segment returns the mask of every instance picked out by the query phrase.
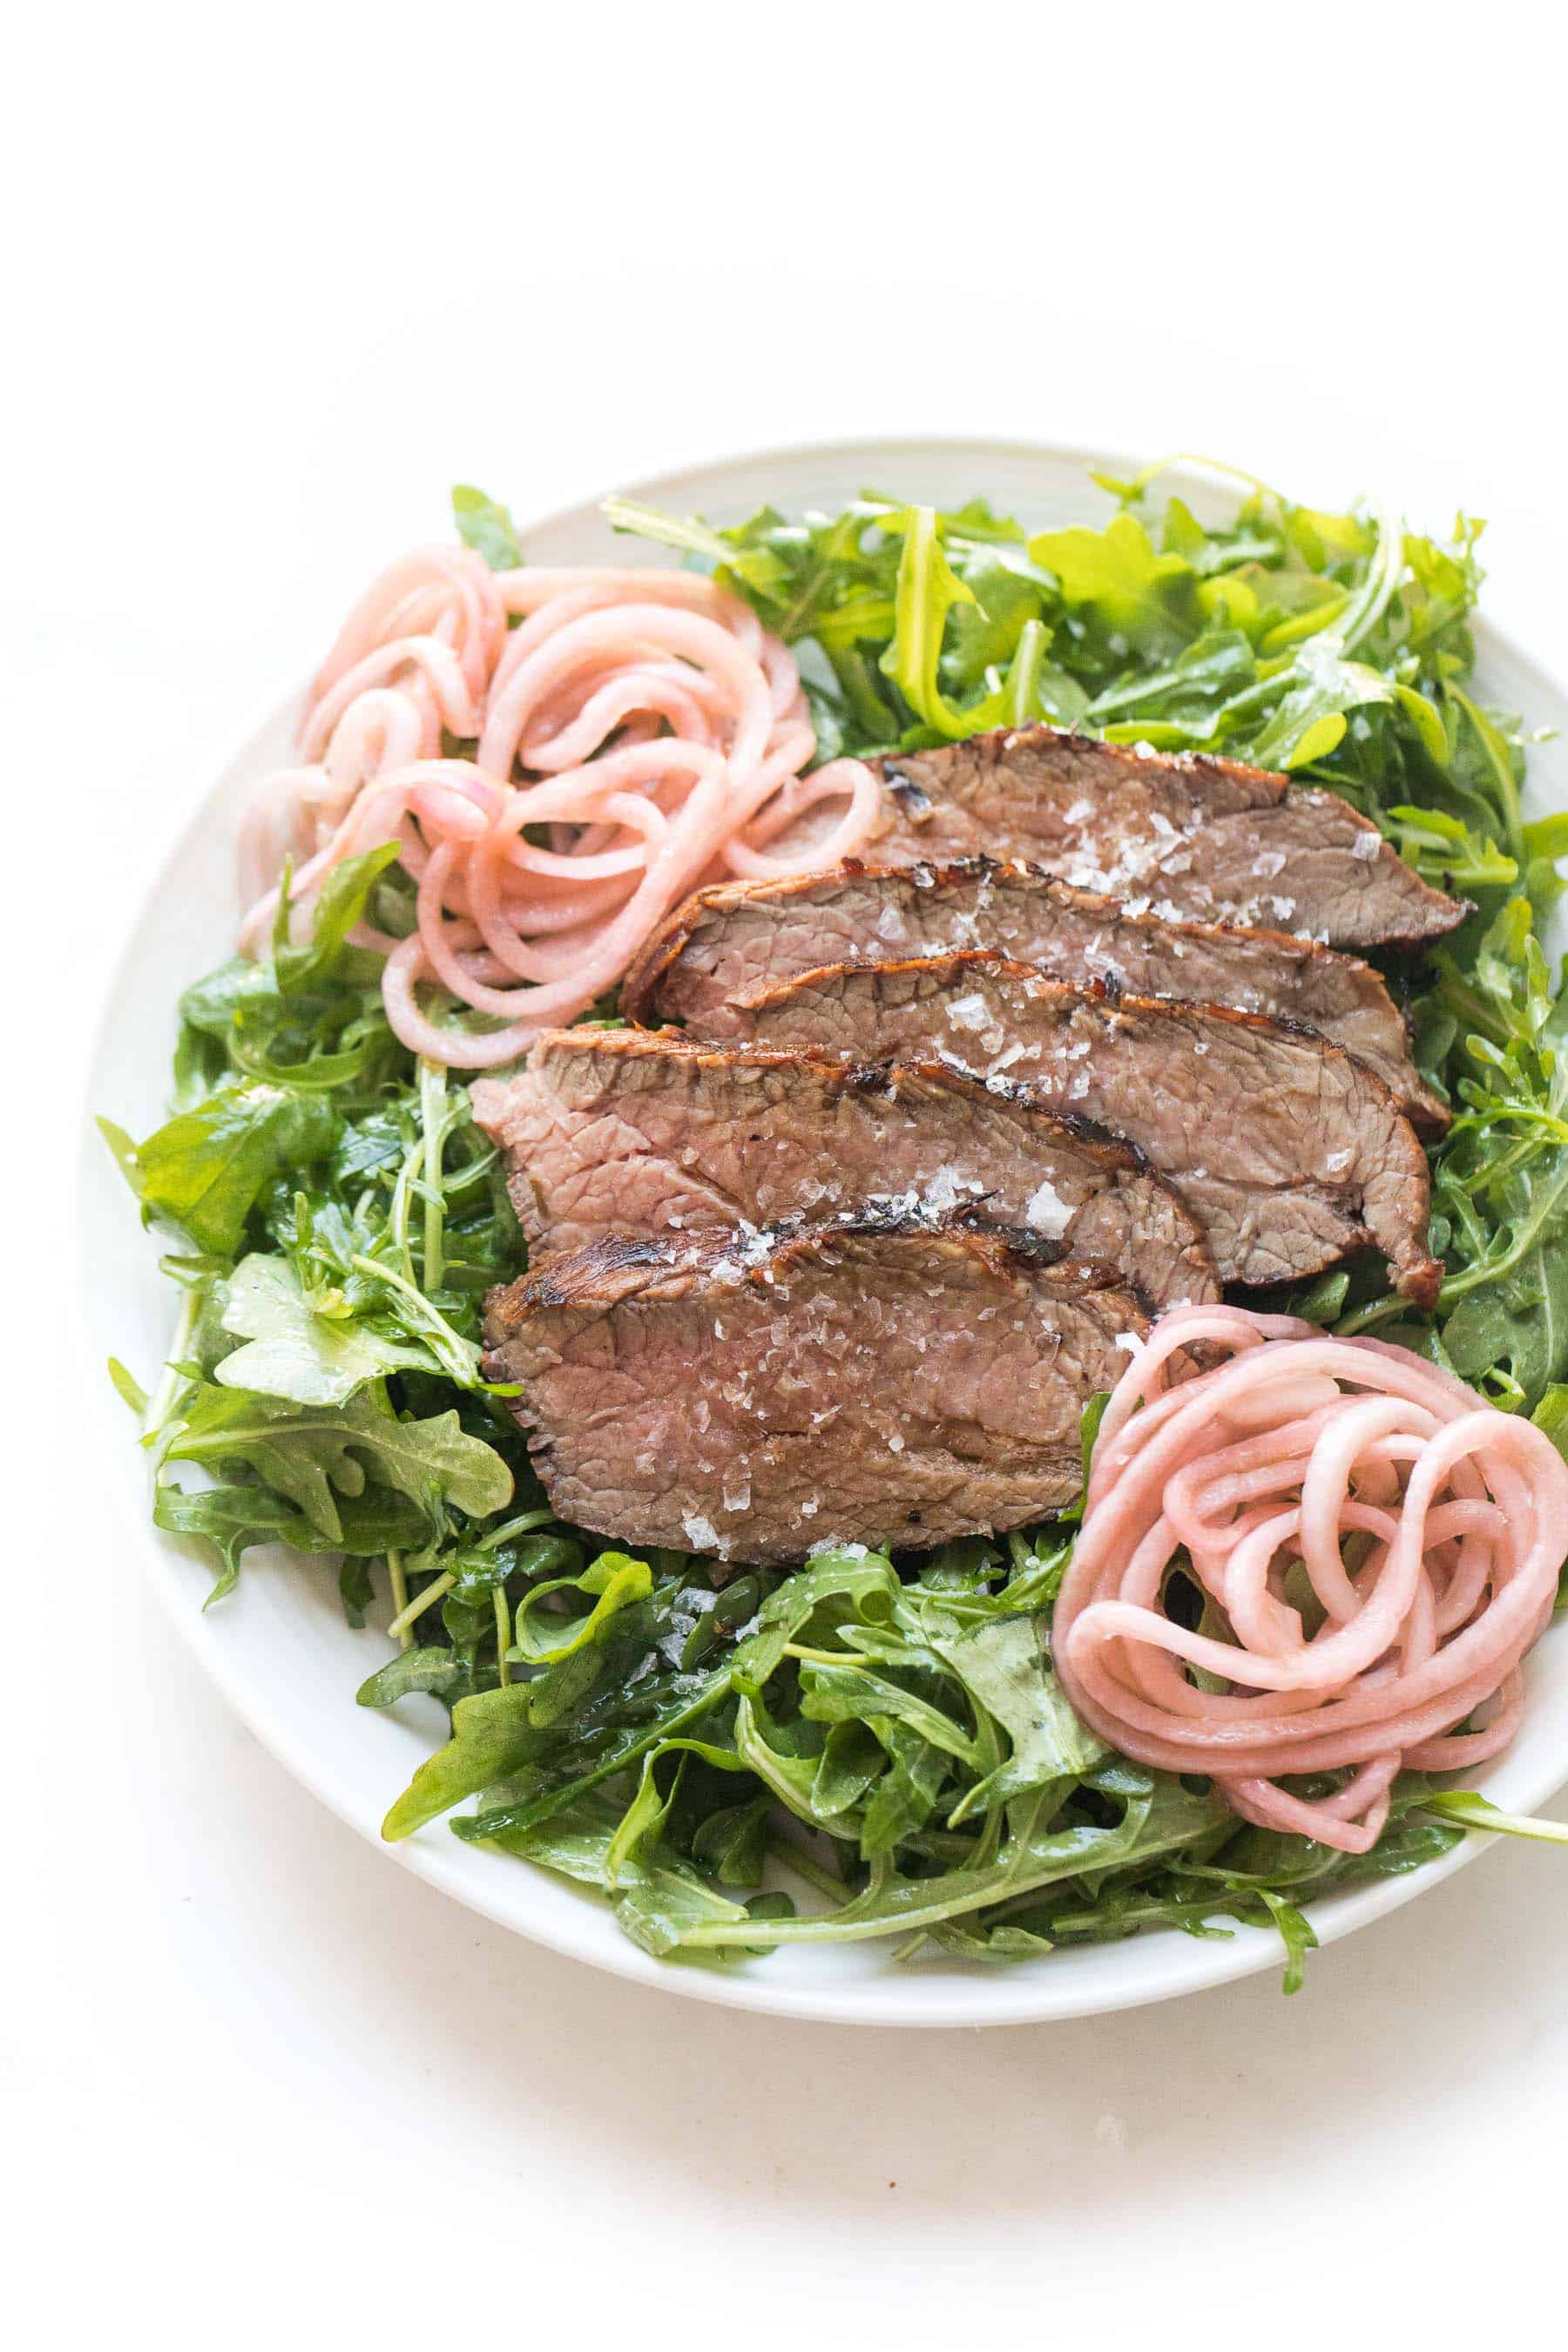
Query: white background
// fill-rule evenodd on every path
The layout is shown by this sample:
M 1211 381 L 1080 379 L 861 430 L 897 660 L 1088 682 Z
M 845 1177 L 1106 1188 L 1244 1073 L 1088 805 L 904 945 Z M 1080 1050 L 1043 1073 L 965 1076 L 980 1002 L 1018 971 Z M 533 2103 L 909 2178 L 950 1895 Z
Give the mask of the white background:
M 1562 669 L 1564 629 L 1563 74 L 1530 10 L 1423 8 L 858 7 L 479 8 L 58 8 L 9 48 L 4 630 L 9 736 L 5 1241 L 7 1643 L 0 1838 L 0 2230 L 6 2316 L 29 2346 L 146 2328 L 166 2345 L 497 2334 L 526 2343 L 924 2344 L 1384 2340 L 1500 2326 L 1558 2272 L 1568 2042 L 1568 1864 L 1546 1850 L 1506 1850 L 1316 1963 L 1294 2002 L 1263 1979 L 1167 2009 L 1068 2027 L 902 2037 L 752 2020 L 595 1978 L 478 1922 L 355 1841 L 240 1732 L 113 1555 L 74 1397 L 100 1367 L 68 1361 L 69 1184 L 84 1050 L 120 931 L 223 748 L 309 660 L 374 565 L 441 524 L 452 478 L 490 485 L 525 515 L 664 466 L 773 440 L 937 429 L 1221 453 L 1321 502 L 1375 488 L 1434 528 L 1460 505 L 1490 516 L 1491 609 Z

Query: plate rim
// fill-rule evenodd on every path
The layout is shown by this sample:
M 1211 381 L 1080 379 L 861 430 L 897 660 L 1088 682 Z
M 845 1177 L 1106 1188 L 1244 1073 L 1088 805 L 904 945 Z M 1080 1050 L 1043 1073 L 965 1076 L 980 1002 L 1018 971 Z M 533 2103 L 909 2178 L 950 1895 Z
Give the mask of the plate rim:
M 392 1846 L 380 1837 L 381 1800 L 369 1807 L 269 1710 L 262 1690 L 225 1647 L 203 1639 L 204 1616 L 188 1571 L 190 1553 L 137 1513 L 134 1545 L 146 1578 L 187 1648 L 247 1729 L 297 1782 L 382 1854 L 468 1909 L 529 1941 L 609 1975 L 683 1997 L 759 2015 L 903 2030 L 1043 2023 L 1121 2011 L 1215 1988 L 1281 1965 L 1280 1944 L 1271 1929 L 1239 1927 L 1226 1943 L 1189 1940 L 1168 1929 L 1109 1947 L 1123 1958 L 1123 1980 L 1100 1994 L 1090 1979 L 1052 1982 L 1052 1957 L 1004 1972 L 975 1968 L 925 1980 L 926 2002 L 889 2008 L 882 2001 L 883 1978 L 768 1984 L 765 1964 L 723 1971 L 656 1960 L 615 1929 L 604 1904 L 588 1891 L 548 1923 L 521 1917 L 503 1892 L 527 1881 L 499 1867 L 469 1883 L 451 1866 L 467 1849 L 425 1832 Z M 158 856 L 145 890 L 125 906 L 84 1056 L 76 1124 L 83 1141 L 72 1173 L 76 1276 L 71 1306 L 79 1360 L 91 1361 L 86 1195 L 101 1150 L 93 1122 L 115 1005 L 129 983 L 139 933 L 163 878 L 211 821 L 213 798 L 268 731 L 298 705 L 300 680 L 287 693 L 258 700 L 243 730 L 227 730 Z M 656 502 L 690 477 L 775 464 L 932 454 L 949 459 L 1049 461 L 1086 475 L 1108 469 L 1135 473 L 1158 461 L 1126 451 L 1016 436 L 933 432 L 884 436 L 830 436 L 758 446 L 687 460 L 601 493 Z M 1498 1842 L 1495 1833 L 1471 1832 L 1448 1853 L 1408 1874 L 1372 1882 L 1305 1907 L 1324 1947 L 1391 1914 L 1447 1879 Z M 1568 677 L 1559 680 L 1530 639 L 1478 612 L 1473 625 L 1479 650 L 1489 641 L 1553 696 L 1568 698 Z M 592 513 L 596 498 L 574 499 L 517 522 L 523 541 Z M 1568 1782 L 1568 1741 L 1559 1765 L 1517 1801 L 1529 1810 Z M 123 1452 L 128 1433 L 100 1386 L 96 1403 L 106 1442 Z M 1215 461 L 1180 452 L 1166 460 L 1173 470 L 1201 471 Z M 900 1982 L 912 1990 L 921 1980 L 913 1969 Z

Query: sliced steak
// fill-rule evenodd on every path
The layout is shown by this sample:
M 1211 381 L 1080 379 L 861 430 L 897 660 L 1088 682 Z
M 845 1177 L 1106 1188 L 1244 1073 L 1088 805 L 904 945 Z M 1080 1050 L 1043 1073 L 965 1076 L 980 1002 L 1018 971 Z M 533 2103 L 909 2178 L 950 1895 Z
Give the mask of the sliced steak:
M 816 1222 L 882 1202 L 939 1216 L 968 1204 L 994 1222 L 1025 1227 L 1065 1254 L 1102 1261 L 1157 1305 L 1217 1297 L 1218 1284 L 1197 1216 L 1127 1145 L 1104 1140 L 1033 1102 L 995 1097 L 982 1084 L 938 1066 L 858 1070 L 830 1055 L 743 1047 L 707 1048 L 672 1034 L 576 1028 L 545 1033 L 519 1077 L 477 1083 L 471 1093 L 477 1118 L 508 1155 L 510 1188 L 534 1260 L 551 1250 L 573 1251 L 614 1235 L 773 1225 L 795 1216 Z
M 1146 753 L 1047 728 L 1001 730 L 881 761 L 885 815 L 866 853 L 879 863 L 943 862 L 977 856 L 1042 865 L 1063 878 L 1176 919 L 1269 926 L 1346 948 L 1416 944 L 1453 929 L 1468 908 L 1428 886 L 1349 803 L 1329 792 L 1289 784 L 1284 776 L 1201 755 Z M 770 846 L 809 854 L 810 818 Z
M 819 1229 L 754 1248 L 742 1265 L 721 1234 L 605 1242 L 490 1295 L 486 1324 L 490 1377 L 521 1384 L 516 1410 L 552 1506 L 564 1520 L 632 1545 L 664 1545 L 749 1562 L 795 1561 L 827 1540 L 922 1549 L 960 1536 L 1024 1525 L 1063 1507 L 1079 1490 L 1079 1417 L 1085 1402 L 1126 1368 L 1125 1343 L 1146 1328 L 1136 1301 L 1099 1266 L 1039 1264 L 996 1231 L 911 1229 L 894 1223 Z
M 744 1008 L 752 996 L 826 964 L 933 955 L 974 949 L 997 951 L 1075 984 L 1095 982 L 1132 995 L 1218 1004 L 1306 1025 L 1355 1054 L 1384 1078 L 1415 1121 L 1434 1133 L 1447 1127 L 1447 1108 L 1421 1081 L 1411 1060 L 1404 1022 L 1381 976 L 1363 961 L 1281 932 L 1167 920 L 1026 867 L 972 859 L 942 867 L 867 866 L 855 861 L 828 872 L 776 881 L 717 885 L 689 898 L 640 957 L 623 986 L 623 1010 L 643 1024 L 675 1020 L 707 1039 L 744 1034 Z
M 1079 991 L 994 954 L 972 953 L 900 963 L 832 967 L 759 998 L 747 1015 L 756 1039 L 775 1045 L 824 1047 L 852 1058 L 937 1056 L 1004 1088 L 1021 1087 L 1057 1111 L 1085 1116 L 1126 1137 L 1173 1183 L 1205 1224 L 1221 1278 L 1259 1285 L 1302 1277 L 1369 1244 L 1388 1257 L 1403 1294 L 1429 1305 L 1443 1272 L 1426 1246 L 1429 1175 L 1418 1139 L 1385 1087 L 1362 1064 L 1328 1043 L 1248 1014 Z

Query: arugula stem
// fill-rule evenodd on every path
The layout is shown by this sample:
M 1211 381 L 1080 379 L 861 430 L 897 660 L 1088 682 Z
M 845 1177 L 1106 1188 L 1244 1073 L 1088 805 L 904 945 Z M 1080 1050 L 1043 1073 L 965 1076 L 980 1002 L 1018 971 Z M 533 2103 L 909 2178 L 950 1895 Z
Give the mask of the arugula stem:
M 408 1274 L 412 1276 L 412 1257 L 409 1238 L 409 1228 L 413 1183 L 423 1163 L 425 1146 L 422 1137 L 414 1146 L 401 1166 L 395 1185 L 388 1217 L 388 1230 Z
M 389 1548 L 386 1555 L 390 1581 L 395 1613 L 391 1630 L 395 1632 L 401 1648 L 405 1650 L 412 1645 L 413 1635 L 402 1620 L 408 1604 L 406 1578 L 400 1551 Z
M 794 1839 L 780 1830 L 769 1828 L 764 1840 L 767 1851 L 784 1865 L 795 1871 L 820 1892 L 842 1906 L 853 1891 L 834 1873 Z
M 1464 712 L 1481 744 L 1496 789 L 1510 849 L 1517 855 L 1522 853 L 1523 835 L 1520 796 L 1506 750 L 1493 725 L 1469 696 L 1450 682 L 1447 692 Z
M 479 1538 L 476 1548 L 482 1550 L 492 1549 L 508 1541 L 516 1535 L 531 1531 L 553 1521 L 554 1514 L 551 1507 L 545 1507 L 514 1517 Z
M 1568 1843 L 1568 1824 L 1552 1819 L 1515 1814 L 1498 1808 L 1473 1791 L 1442 1791 L 1430 1799 L 1419 1809 L 1430 1817 L 1479 1832 L 1508 1834 L 1541 1842 Z
M 1405 565 L 1405 535 L 1403 528 L 1387 509 L 1379 508 L 1376 516 L 1376 543 L 1367 573 L 1347 609 L 1338 616 L 1337 635 L 1347 656 L 1381 617 L 1394 592 Z
M 462 1337 L 413 1281 L 393 1267 L 362 1253 L 354 1253 L 348 1261 L 353 1268 L 387 1286 L 406 1301 L 408 1319 L 422 1326 L 435 1348 L 446 1349 L 441 1358 L 442 1369 L 464 1388 L 479 1387 L 477 1348 Z
M 1047 639 L 1044 625 L 1037 617 L 1026 621 L 1005 684 L 1011 705 L 1010 720 L 1014 727 L 1023 728 L 1035 717 L 1038 677 Z
M 169 1441 L 175 1435 L 174 1414 L 191 1384 L 186 1375 L 176 1368 L 184 1361 L 198 1320 L 203 1292 L 198 1285 L 184 1289 L 175 1330 L 156 1386 L 147 1404 L 143 1418 L 143 1444 L 152 1448 L 167 1429 Z M 163 1459 L 162 1450 L 154 1453 L 155 1462 Z
M 442 1184 L 442 1167 L 448 1118 L 445 1068 L 422 1056 L 419 1066 L 420 1108 L 425 1140 L 424 1163 L 424 1237 L 423 1245 L 424 1287 L 427 1293 L 440 1287 L 444 1274 L 444 1230 L 445 1210 Z
M 511 1631 L 510 1613 L 503 1583 L 500 1583 L 493 1590 L 498 1650 L 498 1665 L 500 1683 L 503 1686 L 510 1684 L 511 1675 L 509 1654 L 511 1644 Z
M 458 1581 L 454 1573 L 446 1572 L 437 1577 L 401 1611 L 389 1628 L 391 1633 L 399 1636 L 428 1608 L 443 1597 Z

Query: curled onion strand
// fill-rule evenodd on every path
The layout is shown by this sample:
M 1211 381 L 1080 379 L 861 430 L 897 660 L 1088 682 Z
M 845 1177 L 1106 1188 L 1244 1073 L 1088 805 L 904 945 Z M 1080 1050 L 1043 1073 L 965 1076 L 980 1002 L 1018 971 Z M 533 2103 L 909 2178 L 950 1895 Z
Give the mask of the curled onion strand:
M 405 556 L 360 598 L 315 681 L 300 732 L 300 764 L 267 780 L 242 824 L 242 952 L 261 954 L 276 919 L 283 865 L 291 864 L 290 919 L 302 930 L 327 875 L 342 861 L 394 838 L 418 893 L 416 930 L 403 942 L 363 924 L 355 942 L 387 952 L 382 988 L 391 1027 L 409 1049 L 456 1067 L 484 1068 L 515 1058 L 543 1027 L 573 1020 L 616 982 L 675 904 L 707 880 L 804 872 L 856 854 L 876 826 L 879 787 L 864 762 L 839 760 L 807 775 L 816 740 L 795 659 L 742 604 L 708 580 L 682 572 L 578 567 L 493 573 L 469 550 L 433 548 Z M 433 983 L 500 1027 L 450 1026 L 420 1003 L 420 989 Z M 781 852 L 774 845 L 809 814 L 813 827 Z M 446 757 L 444 738 L 475 746 L 472 760 Z
M 1511 1740 L 1522 1705 L 1521 1661 L 1550 1619 L 1568 1538 L 1568 1466 L 1542 1430 L 1486 1405 L 1453 1376 L 1397 1347 L 1322 1335 L 1306 1322 L 1205 1306 L 1164 1316 L 1113 1392 L 1100 1426 L 1080 1533 L 1054 1614 L 1054 1652 L 1067 1694 L 1091 1727 L 1124 1754 L 1161 1769 L 1208 1776 L 1241 1818 L 1353 1853 L 1369 1852 L 1387 1822 L 1393 1781 L 1402 1767 L 1440 1772 L 1487 1761 Z M 1168 1580 L 1174 1568 L 1186 1568 L 1206 1603 L 1196 1630 L 1166 1610 Z M 1191 1379 L 1172 1381 L 1181 1352 L 1199 1339 L 1226 1358 Z M 1292 1775 L 1348 1772 L 1332 1794 L 1305 1797 L 1281 1784 Z

